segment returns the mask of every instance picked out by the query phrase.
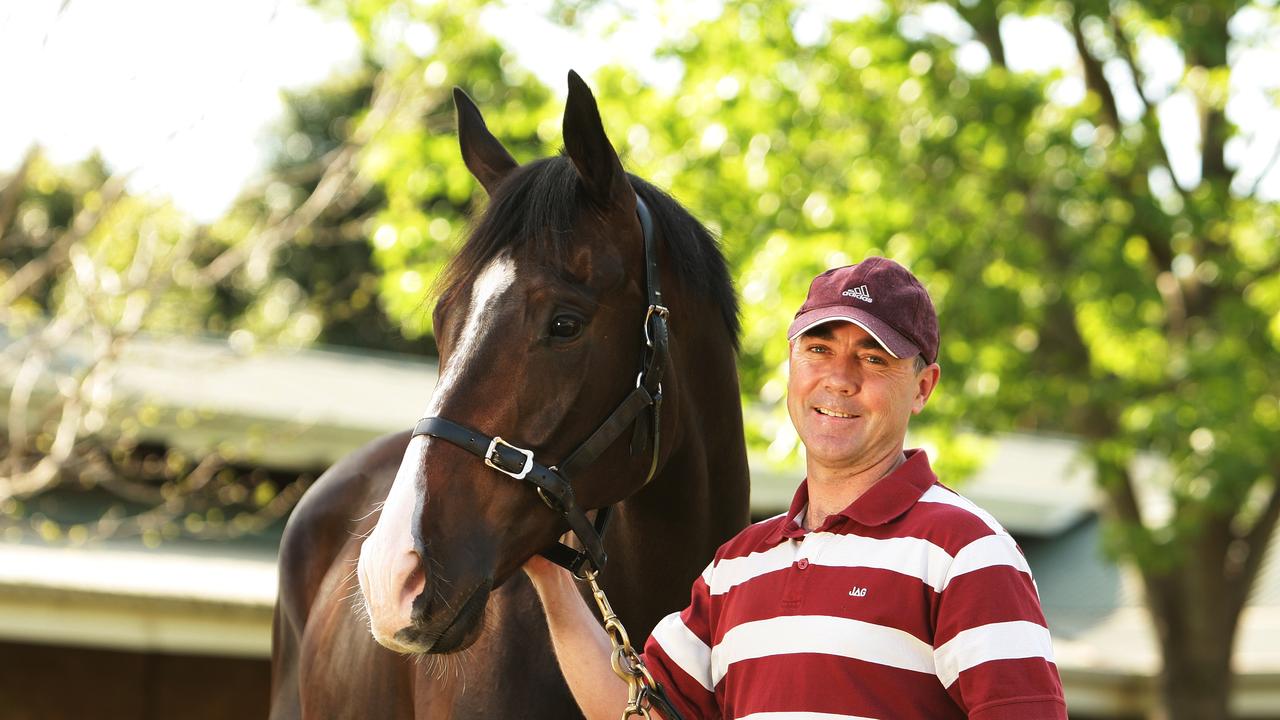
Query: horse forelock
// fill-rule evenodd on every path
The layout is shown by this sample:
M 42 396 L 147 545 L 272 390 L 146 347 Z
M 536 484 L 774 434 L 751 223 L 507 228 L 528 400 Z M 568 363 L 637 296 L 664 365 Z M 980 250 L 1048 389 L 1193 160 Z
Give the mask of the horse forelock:
M 567 269 L 576 249 L 575 225 L 583 213 L 593 212 L 591 202 L 582 189 L 576 170 L 569 159 L 562 155 L 534 161 L 516 169 L 505 179 L 469 232 L 468 238 L 443 273 L 437 287 L 441 298 L 452 299 L 485 269 L 492 259 L 505 252 L 513 258 L 534 258 L 542 268 Z M 673 198 L 640 177 L 629 175 L 632 186 L 650 209 L 669 264 L 679 282 L 694 297 L 717 307 L 736 348 L 739 335 L 738 302 L 726 261 L 713 235 Z M 639 266 L 630 272 L 641 273 Z

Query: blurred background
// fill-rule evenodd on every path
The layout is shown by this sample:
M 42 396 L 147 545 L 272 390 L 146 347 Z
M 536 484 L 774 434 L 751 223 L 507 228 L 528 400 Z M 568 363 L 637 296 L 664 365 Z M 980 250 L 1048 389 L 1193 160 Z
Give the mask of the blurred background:
M 307 485 L 333 461 L 375 436 L 411 425 L 435 383 L 430 288 L 484 198 L 459 158 L 450 89 L 463 86 L 519 161 L 557 152 L 567 69 L 587 77 L 625 166 L 670 191 L 719 235 L 743 300 L 742 384 L 753 470 L 753 515 L 779 513 L 802 474 L 797 439 L 784 413 L 785 327 L 816 272 L 880 253 L 909 265 L 928 285 L 941 316 L 943 384 L 912 430 L 946 480 L 995 514 L 1018 539 L 1035 570 L 1073 718 L 1280 718 L 1280 563 L 1271 552 L 1280 507 L 1280 11 L 1273 0 L 1010 2 L 643 0 L 207 2 L 35 0 L 0 5 L 0 445 L 0 718 L 236 718 L 265 716 L 275 549 L 284 519 Z

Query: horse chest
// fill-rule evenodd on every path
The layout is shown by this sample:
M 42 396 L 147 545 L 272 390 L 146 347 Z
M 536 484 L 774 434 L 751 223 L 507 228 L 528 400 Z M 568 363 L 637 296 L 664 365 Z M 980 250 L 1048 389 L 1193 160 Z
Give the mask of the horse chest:
M 558 720 L 581 717 L 557 668 L 537 599 L 523 577 L 515 578 L 492 596 L 485 631 L 473 646 L 463 653 L 414 659 L 395 654 L 374 642 L 344 593 L 336 586 L 321 594 L 311 611 L 303 643 L 301 679 L 303 718 L 382 720 L 476 720 L 501 717 L 518 717 L 530 720 Z

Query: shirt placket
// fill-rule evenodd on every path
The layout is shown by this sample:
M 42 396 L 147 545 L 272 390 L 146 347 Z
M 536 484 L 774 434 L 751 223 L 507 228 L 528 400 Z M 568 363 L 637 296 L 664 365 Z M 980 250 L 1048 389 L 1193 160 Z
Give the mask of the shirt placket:
M 789 569 L 780 604 L 783 610 L 797 610 L 801 607 L 806 596 L 810 577 L 813 573 L 811 567 L 823 543 L 816 533 L 807 533 L 801 540 L 790 540 L 794 547 L 794 557 Z

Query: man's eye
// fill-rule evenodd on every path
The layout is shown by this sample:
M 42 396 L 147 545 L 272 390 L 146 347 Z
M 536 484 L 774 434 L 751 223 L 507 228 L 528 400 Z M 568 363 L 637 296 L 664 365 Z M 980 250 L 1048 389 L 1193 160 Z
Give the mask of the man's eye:
M 582 327 L 582 320 L 572 315 L 558 315 L 553 319 L 548 333 L 553 337 L 564 339 L 572 338 L 577 336 L 581 333 Z
M 875 355 L 869 355 L 865 358 L 868 363 L 874 364 L 880 364 L 882 365 L 887 364 L 887 361 L 883 358 L 879 356 Z

